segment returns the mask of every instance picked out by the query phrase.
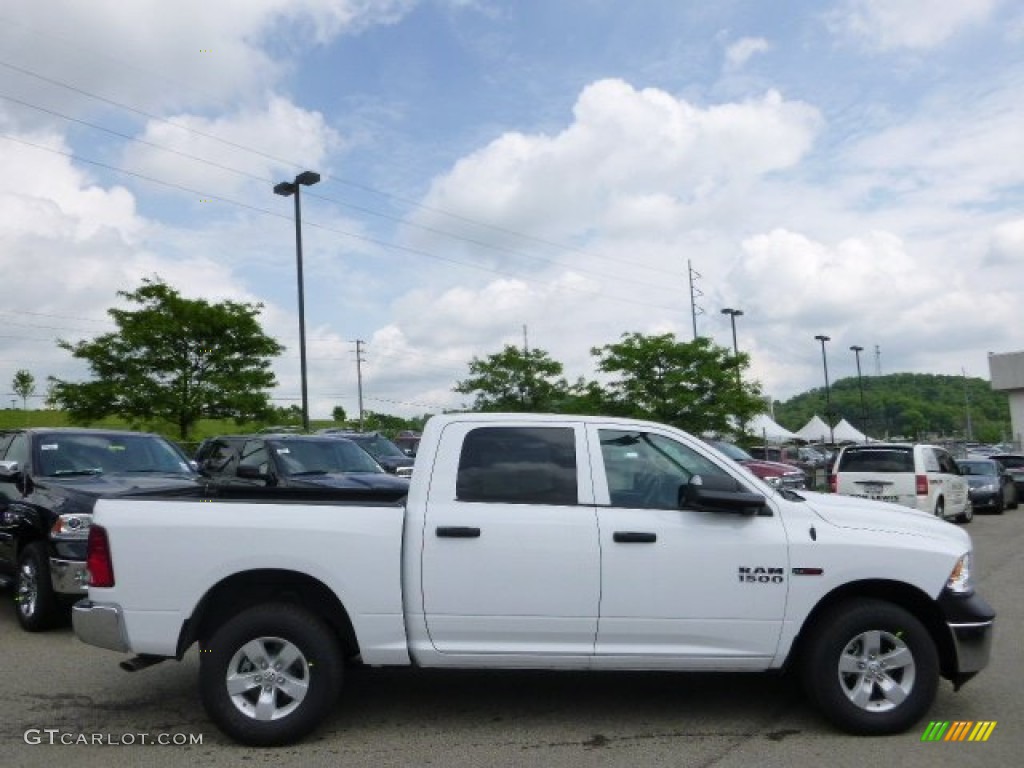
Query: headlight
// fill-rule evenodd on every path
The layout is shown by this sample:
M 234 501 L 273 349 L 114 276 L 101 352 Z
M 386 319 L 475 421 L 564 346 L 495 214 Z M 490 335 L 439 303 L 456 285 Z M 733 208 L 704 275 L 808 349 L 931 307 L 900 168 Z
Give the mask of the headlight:
M 778 476 L 773 476 L 764 478 L 767 483 L 776 488 L 782 486 L 782 477 Z
M 91 514 L 76 513 L 72 514 L 63 514 L 58 517 L 51 528 L 50 535 L 53 540 L 84 540 L 88 538 L 88 533 L 92 518 Z
M 961 556 L 948 577 L 946 588 L 952 592 L 960 594 L 971 592 L 973 588 L 973 583 L 971 577 L 971 553 L 969 552 Z

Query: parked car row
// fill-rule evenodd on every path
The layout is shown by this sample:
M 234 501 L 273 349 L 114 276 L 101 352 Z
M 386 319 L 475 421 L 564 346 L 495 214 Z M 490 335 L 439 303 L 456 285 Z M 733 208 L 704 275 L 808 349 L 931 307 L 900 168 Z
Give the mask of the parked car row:
M 340 489 L 398 500 L 407 495 L 413 460 L 376 433 L 354 433 L 348 437 L 283 433 L 220 436 L 203 441 L 192 460 L 173 442 L 153 433 L 75 428 L 28 428 L 0 432 L 0 587 L 13 586 L 19 623 L 27 631 L 43 631 L 66 617 L 71 604 L 86 595 L 86 546 L 94 504 L 99 497 L 182 494 L 195 494 L 200 489 L 244 492 L 246 488 Z M 377 460 L 366 445 L 390 456 Z

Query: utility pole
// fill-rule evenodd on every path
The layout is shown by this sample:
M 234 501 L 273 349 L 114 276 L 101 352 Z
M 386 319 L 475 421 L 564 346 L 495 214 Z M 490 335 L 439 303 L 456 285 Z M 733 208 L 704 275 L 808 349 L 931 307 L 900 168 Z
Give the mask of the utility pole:
M 874 346 L 875 366 L 875 375 L 881 377 L 881 356 L 879 344 Z
M 973 428 L 970 407 L 970 403 L 968 389 L 968 385 L 965 368 L 962 368 L 963 381 L 964 387 L 964 393 L 966 416 L 966 441 L 973 441 Z
M 364 422 L 363 395 L 361 365 L 364 360 L 362 353 L 362 345 L 366 343 L 362 340 L 355 340 L 356 348 L 357 377 L 358 397 L 358 417 L 359 431 L 363 431 Z
M 691 312 L 694 340 L 698 339 L 697 326 L 697 315 L 705 312 L 696 302 L 696 298 L 704 295 L 695 285 L 694 278 L 701 278 L 702 276 L 692 268 L 691 260 L 687 260 L 691 306 Z

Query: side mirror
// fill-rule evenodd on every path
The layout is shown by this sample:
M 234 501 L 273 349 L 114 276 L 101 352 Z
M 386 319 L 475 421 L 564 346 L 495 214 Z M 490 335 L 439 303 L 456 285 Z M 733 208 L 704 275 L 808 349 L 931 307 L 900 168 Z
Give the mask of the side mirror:
M 16 482 L 19 478 L 21 474 L 21 470 L 17 461 L 0 461 L 0 481 L 5 482 Z
M 259 471 L 259 467 L 248 465 L 241 465 L 237 468 L 236 473 L 239 478 L 257 480 L 267 480 L 269 475 Z
M 744 491 L 737 480 L 725 475 L 713 475 L 703 476 L 698 474 L 691 477 L 689 482 L 680 488 L 680 506 L 711 511 L 729 512 L 748 516 L 763 515 L 767 509 L 764 496 Z

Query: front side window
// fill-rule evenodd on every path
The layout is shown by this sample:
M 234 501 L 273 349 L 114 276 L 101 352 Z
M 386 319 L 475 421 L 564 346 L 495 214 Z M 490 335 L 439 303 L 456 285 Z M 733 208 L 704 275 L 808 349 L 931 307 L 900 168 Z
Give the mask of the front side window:
M 563 505 L 578 504 L 577 468 L 574 429 L 559 427 L 480 427 L 467 433 L 462 446 L 456 483 L 456 496 L 459 501 Z
M 269 460 L 268 453 L 265 442 L 261 440 L 252 440 L 245 443 L 241 451 L 239 459 L 239 467 L 248 467 L 255 468 L 259 474 L 264 475 L 269 474 Z
M 681 491 L 694 475 L 730 477 L 720 467 L 687 446 L 660 435 L 636 431 L 600 430 L 599 435 L 609 489 L 610 503 L 614 506 L 638 508 L 679 508 Z

